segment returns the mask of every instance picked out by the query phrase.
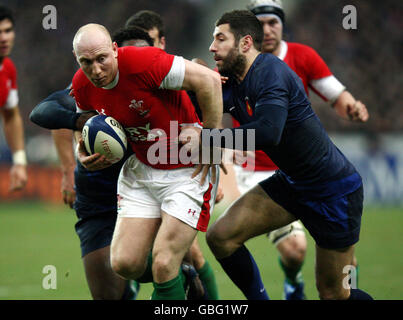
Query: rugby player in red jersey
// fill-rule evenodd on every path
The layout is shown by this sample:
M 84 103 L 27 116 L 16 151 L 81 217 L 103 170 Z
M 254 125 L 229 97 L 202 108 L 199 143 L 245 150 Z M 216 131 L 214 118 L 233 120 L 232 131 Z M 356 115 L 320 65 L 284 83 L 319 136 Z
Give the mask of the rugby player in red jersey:
M 27 180 L 27 172 L 26 168 L 27 162 L 24 147 L 24 135 L 23 124 L 18 105 L 18 99 L 17 78 L 16 69 L 12 61 L 8 56 L 13 48 L 15 36 L 14 25 L 14 19 L 11 11 L 4 6 L 0 6 L 0 112 L 2 117 L 4 134 L 9 147 L 12 153 L 13 164 L 10 171 L 10 190 L 13 191 L 19 190 L 25 187 Z
M 185 164 L 178 158 L 177 133 L 182 125 L 200 127 L 200 122 L 184 89 L 195 91 L 203 113 L 204 127 L 215 128 L 221 124 L 222 108 L 222 95 L 219 75 L 211 70 L 177 56 L 170 55 L 157 48 L 151 47 L 138 48 L 132 47 L 117 48 L 111 41 L 109 33 L 103 26 L 91 24 L 79 29 L 73 41 L 74 53 L 81 68 L 73 78 L 74 94 L 79 111 L 96 110 L 100 113 L 112 116 L 125 127 L 135 154 L 128 159 L 122 169 L 118 185 L 119 202 L 118 209 L 118 218 L 111 247 L 111 261 L 113 269 L 123 277 L 135 279 L 142 275 L 145 269 L 148 252 L 152 249 L 153 255 L 154 299 L 185 299 L 185 294 L 182 284 L 182 275 L 179 269 L 182 259 L 196 236 L 197 230 L 206 231 L 210 213 L 213 207 L 217 183 L 215 176 L 215 167 L 205 166 L 204 173 L 211 169 L 207 179 L 200 181 L 200 176 L 190 180 L 194 170 L 191 163 Z M 109 165 L 104 157 L 97 154 L 87 157 L 83 152 L 83 144 L 78 158 L 88 170 L 99 170 Z M 166 152 L 152 153 L 156 140 L 166 147 Z

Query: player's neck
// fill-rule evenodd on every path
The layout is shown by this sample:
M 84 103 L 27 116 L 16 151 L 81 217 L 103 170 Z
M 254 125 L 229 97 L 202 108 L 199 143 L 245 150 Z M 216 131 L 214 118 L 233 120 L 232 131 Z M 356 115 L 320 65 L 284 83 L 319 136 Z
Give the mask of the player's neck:
M 1 66 L 5 58 L 4 56 L 2 57 L 0 57 L 0 66 Z
M 246 76 L 250 68 L 259 54 L 260 54 L 260 52 L 256 50 L 253 51 L 246 55 L 246 65 L 243 74 L 238 77 L 239 82 L 242 82 L 243 80 Z
M 272 52 L 272 54 L 278 57 L 279 57 L 281 50 L 281 42 L 280 42 L 276 49 Z

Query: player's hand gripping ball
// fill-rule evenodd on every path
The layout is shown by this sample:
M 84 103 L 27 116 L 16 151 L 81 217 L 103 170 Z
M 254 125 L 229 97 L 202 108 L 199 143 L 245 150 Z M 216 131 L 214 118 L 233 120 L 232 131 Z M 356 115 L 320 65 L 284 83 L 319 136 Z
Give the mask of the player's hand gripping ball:
M 85 147 L 89 155 L 96 153 L 98 153 L 105 156 L 110 163 L 113 164 L 121 160 L 124 156 L 127 150 L 127 137 L 123 128 L 120 123 L 110 116 L 100 115 L 96 115 L 87 120 L 82 131 L 82 136 Z

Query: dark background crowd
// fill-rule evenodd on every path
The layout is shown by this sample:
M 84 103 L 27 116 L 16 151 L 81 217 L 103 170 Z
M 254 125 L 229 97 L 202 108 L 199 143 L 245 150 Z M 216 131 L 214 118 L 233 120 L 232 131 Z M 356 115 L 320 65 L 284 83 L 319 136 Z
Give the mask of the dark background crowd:
M 313 47 L 324 59 L 337 78 L 342 82 L 355 97 L 365 103 L 370 113 L 370 121 L 365 125 L 355 124 L 339 119 L 328 105 L 312 94 L 314 108 L 329 131 L 352 133 L 356 132 L 381 133 L 395 133 L 403 130 L 403 75 L 402 71 L 403 43 L 403 2 L 399 0 L 334 0 L 283 0 L 286 16 L 285 40 L 304 43 Z M 51 3 L 57 10 L 57 28 L 53 30 L 44 30 L 42 22 L 47 15 L 41 11 L 50 2 L 45 1 L 12 0 L 0 2 L 14 10 L 16 21 L 16 43 L 11 56 L 17 66 L 20 103 L 27 139 L 32 139 L 37 135 L 49 134 L 46 131 L 29 122 L 28 116 L 33 107 L 52 92 L 67 87 L 78 66 L 72 54 L 72 40 L 77 29 L 84 24 L 92 22 L 103 24 L 112 32 L 123 26 L 127 18 L 137 11 L 143 9 L 153 10 L 161 14 L 166 25 L 167 51 L 190 59 L 197 56 L 204 58 L 212 68 L 214 63 L 208 51 L 215 22 L 223 12 L 233 9 L 244 9 L 249 0 L 122 0 L 118 1 L 104 0 L 85 1 L 77 0 L 64 1 L 56 0 Z M 342 11 L 345 5 L 354 5 L 357 10 L 357 30 L 344 30 L 342 22 L 345 15 Z

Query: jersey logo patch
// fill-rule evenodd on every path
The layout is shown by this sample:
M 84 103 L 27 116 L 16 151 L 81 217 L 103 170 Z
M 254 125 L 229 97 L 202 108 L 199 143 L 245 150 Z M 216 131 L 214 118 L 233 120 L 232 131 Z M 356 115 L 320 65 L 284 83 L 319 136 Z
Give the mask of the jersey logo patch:
M 253 115 L 253 111 L 251 107 L 250 108 L 249 99 L 247 96 L 246 99 L 245 97 L 246 107 L 248 115 L 252 117 Z
M 142 100 L 137 101 L 133 99 L 130 104 L 129 107 L 129 108 L 133 108 L 140 116 L 144 118 L 148 118 L 150 115 L 149 116 L 150 109 L 147 108 Z

